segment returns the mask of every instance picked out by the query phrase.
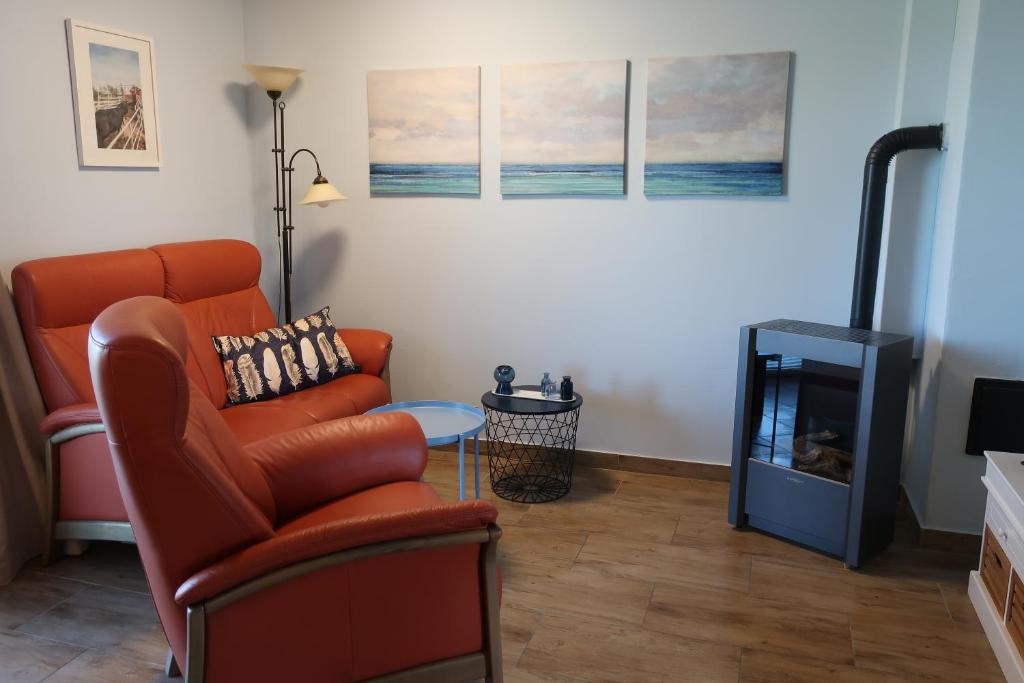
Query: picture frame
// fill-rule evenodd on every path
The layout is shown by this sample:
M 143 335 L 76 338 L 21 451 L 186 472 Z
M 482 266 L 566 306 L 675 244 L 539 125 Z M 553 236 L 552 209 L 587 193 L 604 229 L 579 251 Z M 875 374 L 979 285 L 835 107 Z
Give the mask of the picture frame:
M 647 197 L 720 196 L 785 196 L 786 141 L 788 133 L 788 107 L 793 55 L 790 51 L 771 52 L 654 58 L 648 59 L 647 118 L 644 175 L 644 193 Z
M 431 196 L 476 197 L 480 196 L 480 66 L 469 66 L 374 70 L 367 72 L 367 105 L 369 128 L 369 172 L 371 196 Z
M 631 65 L 628 59 L 508 64 L 501 66 L 501 145 L 500 190 L 503 197 L 625 196 L 626 192 L 626 158 L 629 76 Z
M 79 164 L 83 167 L 160 167 L 162 157 L 160 144 L 153 41 L 149 37 L 67 18 L 66 27 Z

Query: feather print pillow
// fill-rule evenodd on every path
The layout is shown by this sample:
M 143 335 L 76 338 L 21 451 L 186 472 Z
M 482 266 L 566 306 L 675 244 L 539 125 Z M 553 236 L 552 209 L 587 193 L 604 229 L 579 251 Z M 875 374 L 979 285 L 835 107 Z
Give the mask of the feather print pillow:
M 314 384 L 320 384 L 342 376 L 360 372 L 360 367 L 355 363 L 329 315 L 329 307 L 325 307 L 317 312 L 299 319 L 286 326 L 292 333 L 299 361 L 307 378 Z
M 286 326 L 272 328 L 255 333 L 251 336 L 216 336 L 212 338 L 214 347 L 221 356 L 227 387 L 227 406 L 270 399 L 297 391 L 310 385 L 300 369 L 294 348 L 294 338 Z
M 353 360 L 329 316 L 329 306 L 289 324 L 257 332 L 250 336 L 213 336 L 213 344 L 221 358 L 227 386 L 227 406 L 272 399 L 350 374 L 358 373 L 361 369 Z

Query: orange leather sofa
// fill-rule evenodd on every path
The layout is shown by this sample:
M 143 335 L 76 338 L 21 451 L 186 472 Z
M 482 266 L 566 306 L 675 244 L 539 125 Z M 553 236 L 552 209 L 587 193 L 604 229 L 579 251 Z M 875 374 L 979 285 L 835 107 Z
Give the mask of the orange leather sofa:
M 159 616 L 173 653 L 167 667 L 173 675 L 182 663 L 187 683 L 397 681 L 502 681 L 498 600 L 496 508 L 484 501 L 442 502 L 430 486 L 420 481 L 427 458 L 426 440 L 415 419 L 403 414 L 375 414 L 303 427 L 242 446 L 225 415 L 210 404 L 208 389 L 190 371 L 195 340 L 178 307 L 157 297 L 139 297 L 111 305 L 94 321 L 89 338 L 89 362 L 117 476 Z
M 226 384 L 220 360 L 211 342 L 212 335 L 248 335 L 277 324 L 273 311 L 258 286 L 261 264 L 260 254 L 253 245 L 237 240 L 213 240 L 36 260 L 18 265 L 12 273 L 12 289 L 22 330 L 48 414 L 40 428 L 48 436 L 47 467 L 50 494 L 47 553 L 53 552 L 55 539 L 134 541 L 127 513 L 119 493 L 87 363 L 88 328 L 99 313 L 114 302 L 141 295 L 158 296 L 170 300 L 185 318 L 189 345 L 188 376 L 216 409 L 225 406 Z M 344 377 L 323 385 L 269 401 L 221 409 L 222 419 L 240 442 L 247 443 L 287 430 L 362 413 L 391 401 L 387 373 L 392 336 L 375 330 L 341 329 L 341 335 L 363 373 Z

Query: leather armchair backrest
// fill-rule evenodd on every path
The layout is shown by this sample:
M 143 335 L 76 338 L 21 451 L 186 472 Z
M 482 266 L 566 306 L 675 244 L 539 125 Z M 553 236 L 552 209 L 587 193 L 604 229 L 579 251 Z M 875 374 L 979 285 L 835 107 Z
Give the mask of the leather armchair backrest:
M 185 368 L 189 344 L 185 322 L 175 304 L 159 297 L 138 297 L 113 304 L 96 318 L 89 335 L 89 358 L 97 402 L 107 430 L 117 478 L 159 614 L 175 654 L 183 661 L 185 650 L 185 613 L 174 601 L 175 590 L 192 574 L 227 555 L 272 536 L 276 514 L 271 492 L 258 466 L 247 456 L 214 407 L 188 377 Z
M 217 408 L 224 406 L 226 399 L 226 384 L 220 359 L 212 344 L 212 337 L 223 335 L 249 335 L 277 324 L 275 316 L 259 286 L 261 259 L 258 250 L 247 242 L 235 240 L 212 240 L 158 245 L 150 249 L 161 258 L 165 275 L 164 297 L 177 304 L 186 321 L 189 344 L 188 374 Z
M 146 248 L 92 254 L 40 259 L 20 264 L 12 273 L 12 287 L 19 320 L 39 387 L 48 410 L 52 411 L 67 405 L 94 402 L 94 396 L 87 359 L 87 343 L 89 326 L 98 314 L 112 303 L 130 297 L 144 295 L 163 296 L 164 274 L 159 258 Z

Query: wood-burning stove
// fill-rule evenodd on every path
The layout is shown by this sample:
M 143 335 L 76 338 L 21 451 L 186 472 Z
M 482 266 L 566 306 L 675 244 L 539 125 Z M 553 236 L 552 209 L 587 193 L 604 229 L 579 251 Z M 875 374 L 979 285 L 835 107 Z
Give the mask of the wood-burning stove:
M 775 320 L 741 328 L 729 517 L 735 527 L 753 527 L 842 558 L 848 567 L 856 567 L 891 543 L 896 512 L 913 342 L 908 336 L 789 320 Z
M 943 149 L 943 125 L 899 128 L 878 138 L 865 158 L 859 235 L 849 328 L 779 319 L 741 328 L 729 517 L 735 527 L 751 526 L 843 558 L 847 566 L 856 567 L 891 543 L 896 512 L 913 342 L 912 337 L 870 331 L 873 319 L 889 163 L 899 152 L 915 149 Z

